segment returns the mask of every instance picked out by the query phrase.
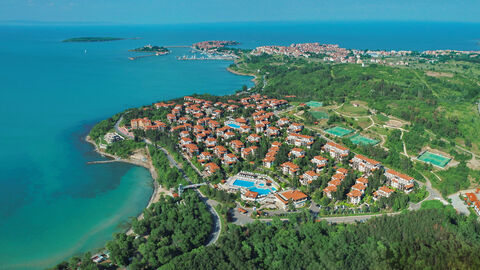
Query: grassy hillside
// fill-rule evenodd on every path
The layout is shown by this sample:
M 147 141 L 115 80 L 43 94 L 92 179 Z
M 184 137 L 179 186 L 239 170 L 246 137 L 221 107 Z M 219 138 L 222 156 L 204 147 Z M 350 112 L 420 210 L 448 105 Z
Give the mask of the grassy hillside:
M 430 66 L 404 67 L 393 67 L 373 64 L 365 67 L 355 64 L 326 64 L 318 61 L 302 59 L 292 59 L 279 56 L 259 56 L 246 58 L 240 61 L 236 69 L 245 72 L 258 72 L 264 75 L 268 82 L 264 90 L 267 94 L 280 96 L 295 95 L 301 100 L 320 100 L 329 103 L 342 103 L 349 100 L 362 100 L 367 102 L 369 107 L 423 126 L 438 135 L 470 148 L 478 153 L 480 142 L 480 137 L 477 132 L 480 128 L 480 118 L 475 104 L 480 97 L 480 86 L 478 72 L 480 65 L 468 63 L 470 69 L 477 69 L 475 72 L 462 72 L 464 69 L 452 69 L 459 62 L 442 63 L 441 67 L 445 69 L 449 67 L 447 76 L 439 72 L 439 68 Z

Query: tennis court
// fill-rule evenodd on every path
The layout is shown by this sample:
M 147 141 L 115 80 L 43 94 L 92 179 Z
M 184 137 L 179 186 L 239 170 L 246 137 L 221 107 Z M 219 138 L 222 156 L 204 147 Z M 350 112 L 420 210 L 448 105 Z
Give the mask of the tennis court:
M 427 151 L 426 151 L 419 155 L 417 159 L 424 162 L 433 164 L 434 165 L 442 168 L 446 166 L 450 161 L 451 159 L 447 157 Z
M 365 145 L 375 145 L 379 143 L 379 141 L 377 140 L 362 136 L 363 135 L 357 134 L 350 137 L 350 140 L 355 144 L 360 145 L 358 144 Z
M 312 108 L 322 107 L 323 105 L 323 103 L 322 102 L 314 101 L 310 101 L 306 103 L 306 105 Z
M 322 119 L 328 119 L 329 117 L 329 116 L 326 112 L 316 111 L 310 111 L 310 112 L 317 120 Z
M 355 131 L 351 130 L 338 126 L 325 130 L 325 132 L 333 135 L 338 137 L 342 137 L 349 134 L 354 132 Z

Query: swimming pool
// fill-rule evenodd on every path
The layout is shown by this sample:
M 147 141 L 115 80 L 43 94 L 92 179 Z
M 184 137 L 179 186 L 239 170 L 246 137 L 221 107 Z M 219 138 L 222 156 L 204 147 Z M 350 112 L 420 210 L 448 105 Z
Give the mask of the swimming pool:
M 238 179 L 233 182 L 233 185 L 241 187 L 249 188 L 250 187 L 254 187 L 254 182 L 242 180 L 241 180 Z
M 240 126 L 234 123 L 227 123 L 228 126 L 232 128 L 239 129 L 240 127 Z
M 252 187 L 252 188 L 248 189 L 253 192 L 257 192 L 260 195 L 267 195 L 271 192 L 275 192 L 277 190 L 273 187 L 270 189 L 266 188 L 262 188 Z
M 241 180 L 238 179 L 233 182 L 233 185 L 240 187 L 247 188 L 251 191 L 256 192 L 260 195 L 267 195 L 272 192 L 275 192 L 276 190 L 277 189 L 273 187 L 269 188 L 263 188 L 255 187 L 255 186 L 254 182 L 251 181 Z M 264 183 L 261 183 L 258 185 L 262 187 L 266 185 Z

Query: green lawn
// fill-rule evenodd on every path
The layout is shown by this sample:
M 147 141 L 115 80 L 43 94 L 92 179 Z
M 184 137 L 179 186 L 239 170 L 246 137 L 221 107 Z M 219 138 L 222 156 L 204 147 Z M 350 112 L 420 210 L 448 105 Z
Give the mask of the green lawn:
M 341 113 L 343 113 L 352 116 L 364 116 L 368 115 L 368 110 L 361 106 L 355 107 L 353 104 L 349 103 L 345 103 L 337 110 Z

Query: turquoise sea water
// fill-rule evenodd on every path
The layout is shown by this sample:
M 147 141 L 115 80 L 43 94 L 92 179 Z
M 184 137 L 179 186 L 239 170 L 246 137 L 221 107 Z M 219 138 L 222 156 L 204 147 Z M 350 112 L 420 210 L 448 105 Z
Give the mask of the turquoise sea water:
M 0 269 L 37 269 L 50 266 L 74 254 L 100 247 L 116 232 L 124 230 L 129 218 L 138 215 L 147 204 L 152 191 L 151 179 L 147 170 L 126 164 L 85 165 L 87 161 L 101 159 L 83 139 L 93 124 L 102 119 L 130 107 L 194 93 L 228 94 L 246 84 L 251 87 L 250 78 L 229 73 L 224 69 L 232 62 L 222 61 L 178 61 L 174 58 L 188 53 L 188 49 L 175 47 L 170 55 L 129 61 L 127 57 L 134 55 L 127 50 L 148 44 L 159 45 L 189 45 L 198 41 L 213 39 L 233 39 L 241 42 L 241 47 L 250 48 L 255 46 L 274 44 L 287 45 L 294 42 L 313 42 L 336 43 L 348 48 L 416 49 L 420 50 L 445 48 L 471 50 L 479 50 L 480 28 L 478 24 L 353 23 L 321 24 L 306 23 L 302 24 L 267 23 L 263 24 L 228 24 L 206 25 L 153 26 L 0 26 L 0 114 L 3 120 L 0 131 Z M 142 37 L 142 39 L 99 43 L 60 43 L 62 39 L 80 36 Z
M 116 232 L 124 230 L 129 218 L 138 215 L 147 204 L 153 189 L 151 178 L 146 169 L 126 164 L 108 164 L 86 165 L 87 161 L 102 159 L 83 139 L 95 122 L 128 108 L 193 93 L 227 94 L 241 88 L 243 84 L 252 85 L 249 77 L 234 75 L 225 70 L 232 62 L 220 61 L 177 61 L 174 56 L 186 53 L 187 49 L 180 48 L 174 49 L 172 55 L 144 58 L 134 61 L 128 61 L 129 49 L 156 42 L 157 37 L 154 33 L 143 40 L 130 40 L 102 43 L 59 43 L 64 38 L 87 35 L 109 35 L 110 31 L 83 28 L 1 27 L 0 31 L 1 87 L 0 112 L 4 121 L 9 123 L 0 127 L 0 269 L 44 268 L 50 266 L 76 253 L 100 247 Z M 112 35 L 132 37 L 140 34 L 117 29 Z

